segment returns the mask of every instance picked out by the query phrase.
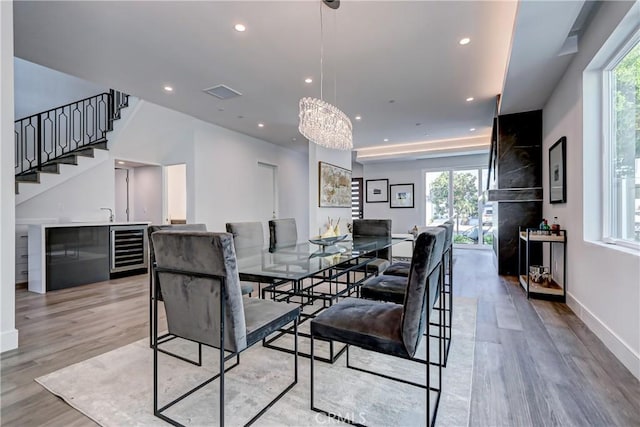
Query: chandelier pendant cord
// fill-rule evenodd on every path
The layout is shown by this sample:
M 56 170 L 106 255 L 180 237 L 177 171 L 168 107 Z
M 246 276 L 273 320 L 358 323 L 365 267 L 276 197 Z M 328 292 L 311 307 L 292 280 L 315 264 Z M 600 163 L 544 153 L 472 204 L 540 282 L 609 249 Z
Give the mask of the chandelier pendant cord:
M 320 5 L 320 99 L 309 97 L 301 98 L 299 104 L 299 132 L 311 142 L 326 148 L 349 151 L 353 149 L 353 143 L 352 124 L 348 116 L 334 105 L 324 101 L 324 25 L 323 2 L 331 8 L 338 9 L 329 5 L 329 0 L 323 0 Z M 337 69 L 334 69 L 334 98 L 337 99 Z M 339 5 L 339 0 L 334 0 L 336 5 Z M 334 14 L 334 23 L 338 22 Z
M 320 55 L 320 78 L 321 76 L 320 83 L 320 99 L 323 100 L 323 61 L 324 45 L 323 40 L 324 42 L 323 31 L 323 9 L 322 11 L 323 6 L 322 2 L 319 3 L 320 9 L 320 28 L 321 32 Z
M 337 39 L 338 41 L 337 28 L 338 30 L 337 21 L 337 12 L 336 14 L 334 10 L 334 42 L 333 46 L 334 52 L 338 51 L 338 46 Z M 334 104 L 337 104 L 337 61 L 338 60 L 334 61 Z

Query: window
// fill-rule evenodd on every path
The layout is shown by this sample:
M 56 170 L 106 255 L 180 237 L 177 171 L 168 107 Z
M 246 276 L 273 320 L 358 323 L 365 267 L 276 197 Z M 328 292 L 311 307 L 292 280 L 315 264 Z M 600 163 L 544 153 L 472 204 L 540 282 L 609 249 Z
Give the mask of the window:
M 604 72 L 605 92 L 603 97 L 605 104 L 604 172 L 604 201 L 603 223 L 604 239 L 609 242 L 634 247 L 640 247 L 640 32 L 638 32 L 620 51 Z
M 363 190 L 362 192 L 363 184 L 363 178 L 352 178 L 352 219 L 363 219 Z
M 478 169 L 458 170 L 447 169 L 425 172 L 425 188 L 426 192 L 425 225 L 435 225 L 440 224 L 450 218 L 454 220 L 454 243 L 472 245 L 491 245 L 493 241 L 493 214 L 491 205 L 485 205 L 482 196 L 482 189 L 487 177 L 487 169 Z

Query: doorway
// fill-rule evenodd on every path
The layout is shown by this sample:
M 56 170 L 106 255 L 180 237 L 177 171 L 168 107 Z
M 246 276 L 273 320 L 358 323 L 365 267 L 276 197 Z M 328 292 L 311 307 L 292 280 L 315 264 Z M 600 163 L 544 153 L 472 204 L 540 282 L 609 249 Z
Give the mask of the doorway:
M 171 224 L 185 224 L 187 219 L 187 197 L 186 174 L 186 164 L 167 165 L 165 169 L 166 175 L 166 185 L 167 205 L 165 222 Z
M 115 168 L 115 222 L 129 222 L 129 170 L 124 168 Z
M 266 225 L 270 219 L 278 218 L 277 187 L 277 166 L 272 164 L 258 162 L 255 187 L 257 191 L 255 210 L 257 218 Z M 263 227 L 265 242 L 269 242 L 269 231 L 267 226 Z
M 115 164 L 115 209 L 114 216 L 116 222 L 141 221 L 146 221 L 156 224 L 162 223 L 162 170 L 160 166 L 116 159 Z

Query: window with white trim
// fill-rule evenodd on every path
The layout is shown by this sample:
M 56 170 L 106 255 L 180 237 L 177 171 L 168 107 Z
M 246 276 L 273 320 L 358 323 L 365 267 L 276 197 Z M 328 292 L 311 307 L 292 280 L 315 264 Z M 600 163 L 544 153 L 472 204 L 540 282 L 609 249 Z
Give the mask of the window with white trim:
M 603 99 L 605 103 L 604 110 L 604 197 L 603 228 L 605 241 L 632 247 L 640 248 L 640 32 L 637 32 L 622 48 L 605 69 L 603 78 L 605 89 Z

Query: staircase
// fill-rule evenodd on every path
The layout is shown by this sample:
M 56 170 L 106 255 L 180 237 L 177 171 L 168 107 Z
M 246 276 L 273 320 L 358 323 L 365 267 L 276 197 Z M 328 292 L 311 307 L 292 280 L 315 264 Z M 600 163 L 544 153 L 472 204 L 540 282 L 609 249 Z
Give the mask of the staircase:
M 19 183 L 39 183 L 41 173 L 59 174 L 61 164 L 77 165 L 78 156 L 94 157 L 94 149 L 107 150 L 107 133 L 113 130 L 113 122 L 121 118 L 121 110 L 129 105 L 129 95 L 114 90 L 113 90 L 43 112 L 15 121 L 14 127 L 15 149 L 15 194 L 19 193 Z

